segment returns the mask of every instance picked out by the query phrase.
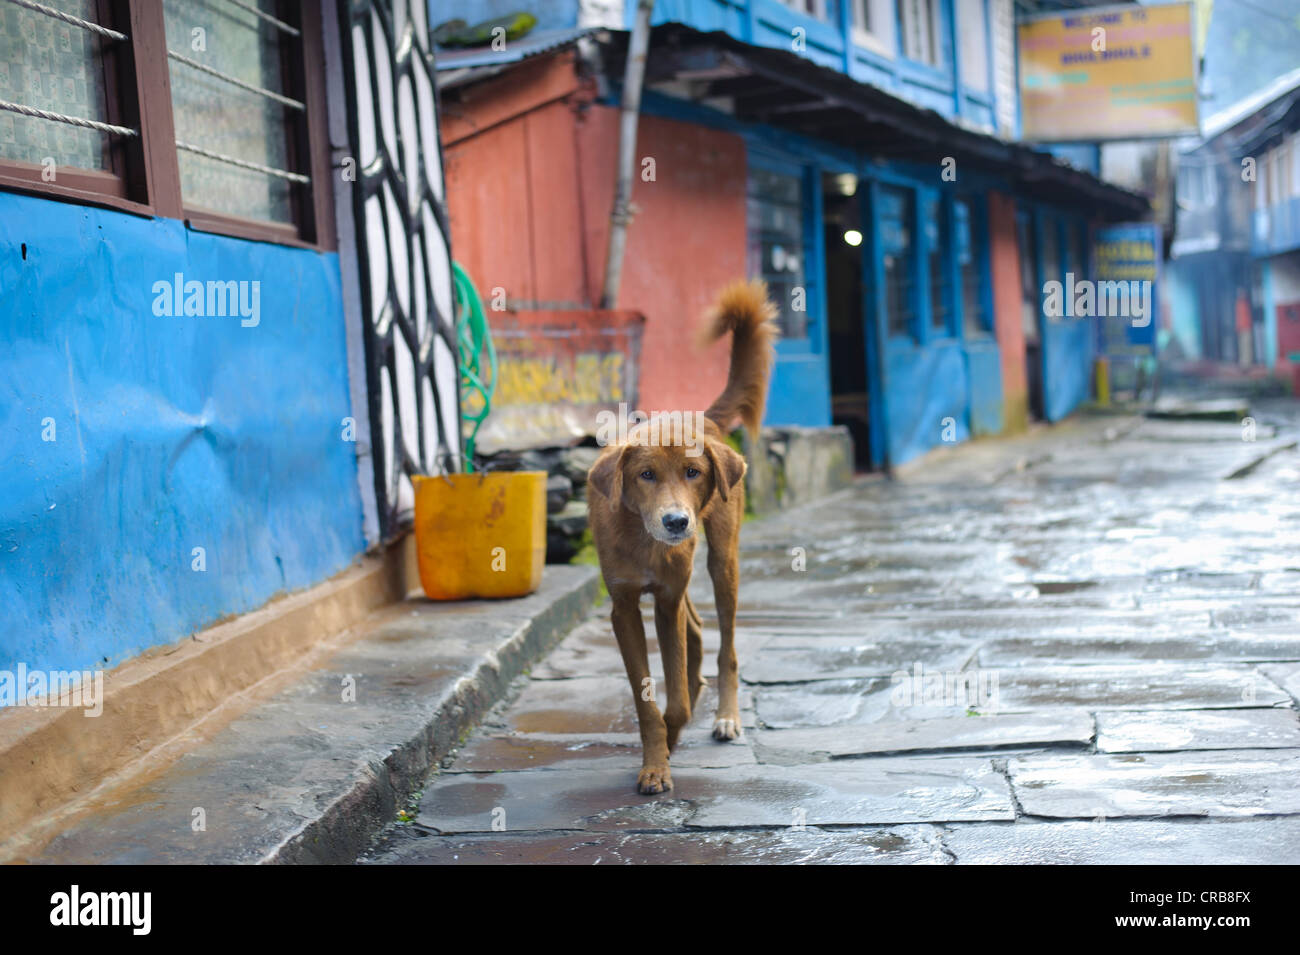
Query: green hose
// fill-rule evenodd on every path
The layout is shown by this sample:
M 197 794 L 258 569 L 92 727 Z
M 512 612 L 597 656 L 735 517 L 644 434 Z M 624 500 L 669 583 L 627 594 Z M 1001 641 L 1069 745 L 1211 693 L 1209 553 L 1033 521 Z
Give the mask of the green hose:
M 496 386 L 497 360 L 490 329 L 483 312 L 481 301 L 469 277 L 458 263 L 452 262 L 453 276 L 457 307 L 457 333 L 460 358 L 460 388 L 462 421 L 471 423 L 472 427 L 465 443 L 465 473 L 473 473 L 477 433 L 491 410 L 492 399 Z

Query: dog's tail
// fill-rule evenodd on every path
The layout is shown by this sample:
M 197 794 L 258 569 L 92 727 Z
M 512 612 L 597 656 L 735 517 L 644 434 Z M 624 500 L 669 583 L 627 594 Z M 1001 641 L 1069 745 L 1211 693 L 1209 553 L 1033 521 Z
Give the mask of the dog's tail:
M 756 440 L 763 415 L 777 332 L 774 320 L 778 313 L 775 305 L 770 301 L 766 284 L 760 280 L 734 282 L 723 289 L 704 329 L 702 342 L 709 345 L 730 331 L 733 335 L 728 380 L 723 391 L 704 414 L 724 432 L 728 431 L 737 417 L 741 419 L 752 442 Z

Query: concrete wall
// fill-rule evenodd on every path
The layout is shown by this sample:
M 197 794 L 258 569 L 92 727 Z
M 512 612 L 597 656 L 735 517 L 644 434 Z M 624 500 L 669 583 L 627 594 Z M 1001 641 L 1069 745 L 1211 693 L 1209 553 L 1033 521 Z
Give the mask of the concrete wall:
M 854 476 L 854 451 L 852 438 L 845 427 L 834 426 L 827 428 L 779 427 L 762 429 L 757 452 L 751 453 L 746 479 L 747 499 L 754 512 L 762 514 L 811 502 L 849 486 Z

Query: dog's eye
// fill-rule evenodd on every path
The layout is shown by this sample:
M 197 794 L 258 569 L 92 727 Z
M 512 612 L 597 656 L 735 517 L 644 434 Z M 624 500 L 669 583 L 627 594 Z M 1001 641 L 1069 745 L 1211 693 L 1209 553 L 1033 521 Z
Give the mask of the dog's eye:
M 645 480 L 650 481 L 655 479 L 655 473 L 651 470 L 645 470 L 640 473 L 639 477 Z
M 693 479 L 699 477 L 701 473 L 699 470 L 693 467 L 688 467 L 685 472 L 687 479 Z

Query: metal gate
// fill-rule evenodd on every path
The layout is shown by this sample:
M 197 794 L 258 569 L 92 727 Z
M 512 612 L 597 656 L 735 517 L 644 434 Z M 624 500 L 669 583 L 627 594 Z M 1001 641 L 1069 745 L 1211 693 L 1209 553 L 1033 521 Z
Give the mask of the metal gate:
M 449 227 L 446 209 L 434 67 L 425 4 L 420 0 L 339 0 L 341 54 L 347 100 L 348 139 L 355 162 L 352 204 L 356 238 L 373 469 L 380 537 L 388 541 L 409 524 L 413 508 L 412 475 L 459 470 L 461 455 L 458 386 L 458 355 L 454 324 Z

